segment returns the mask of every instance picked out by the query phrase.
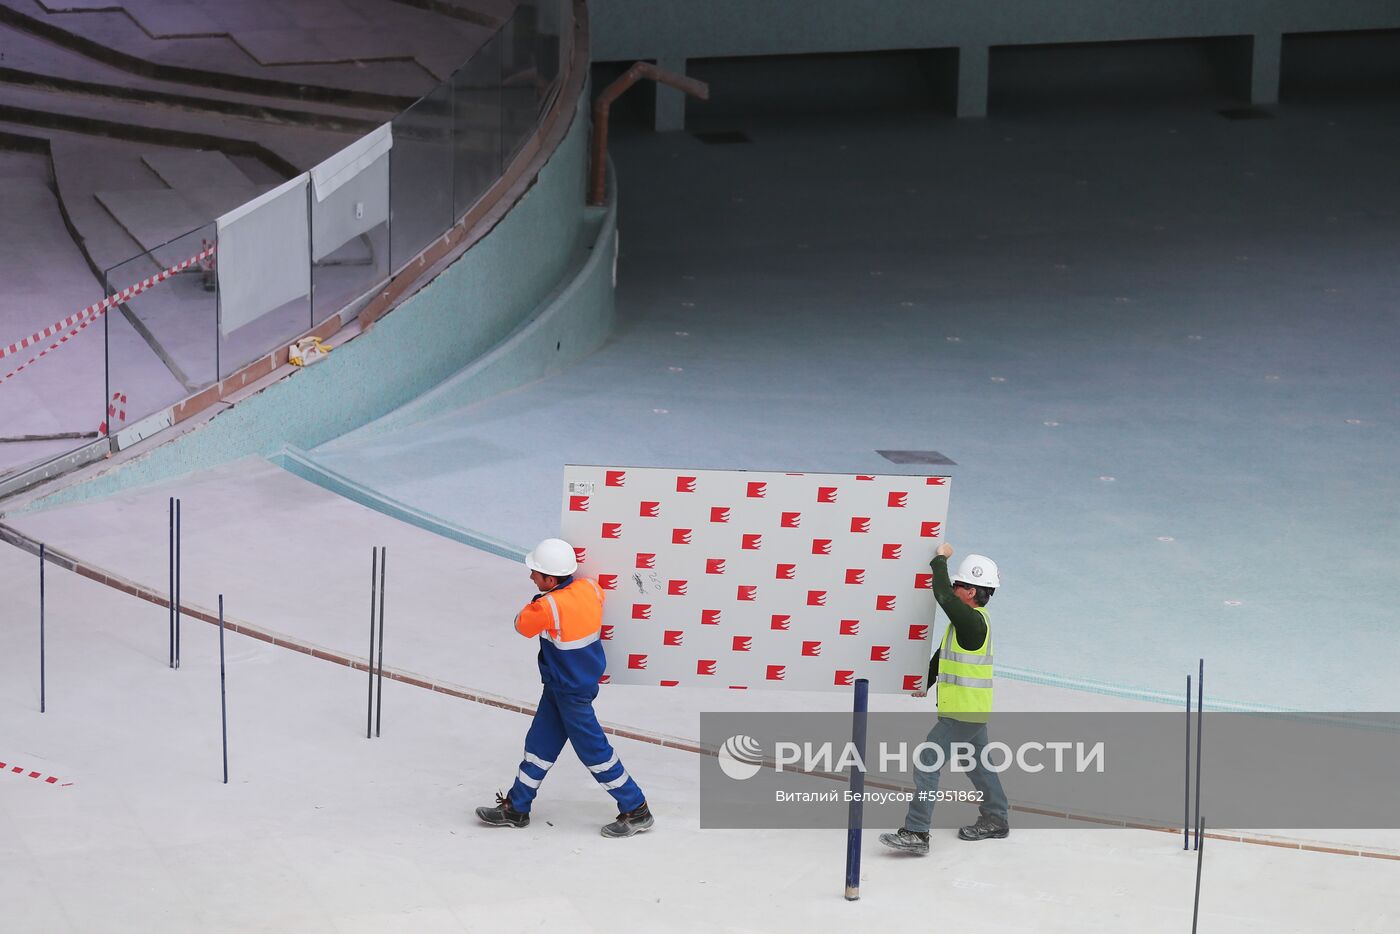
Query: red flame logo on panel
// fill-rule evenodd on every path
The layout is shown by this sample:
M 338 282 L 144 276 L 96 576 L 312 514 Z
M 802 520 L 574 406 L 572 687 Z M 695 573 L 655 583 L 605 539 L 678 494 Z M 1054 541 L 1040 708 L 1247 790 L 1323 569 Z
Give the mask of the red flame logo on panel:
M 838 487 L 819 487 L 817 491 L 817 503 L 836 503 L 837 499 Z
M 628 668 L 634 670 L 645 670 L 647 666 L 648 654 L 630 654 L 628 657 Z
M 650 620 L 652 612 L 652 606 L 649 604 L 632 604 L 631 618 L 635 620 Z
M 687 545 L 691 543 L 692 529 L 682 529 L 678 528 L 673 530 L 672 535 L 672 544 Z
M 911 692 L 920 690 L 922 686 L 923 676 L 916 674 L 904 675 L 902 689 Z
M 569 511 L 578 512 L 584 512 L 588 511 L 590 501 L 590 497 L 586 495 L 575 495 L 569 497 Z
M 610 683 L 610 675 L 604 673 L 600 678 L 598 684 L 605 684 Z
M 621 538 L 622 532 L 622 523 L 603 523 L 601 529 L 601 538 L 606 539 L 617 539 Z
M 821 653 L 821 641 L 803 641 L 801 649 L 801 655 L 808 657 L 818 657 Z
M 831 555 L 833 541 L 830 539 L 814 539 L 812 543 L 812 554 L 817 555 Z
M 785 680 L 785 675 L 786 665 L 768 665 L 766 669 L 766 680 L 775 681 L 780 681 Z
M 807 596 L 807 605 L 812 606 L 826 606 L 827 591 L 821 590 L 809 590 Z
M 747 498 L 764 498 L 766 495 L 766 482 L 749 482 L 747 485 Z
M 850 530 L 853 533 L 868 533 L 870 529 L 871 518 L 867 517 L 854 517 L 851 519 Z
M 773 630 L 786 631 L 790 629 L 791 623 L 791 616 L 788 614 L 773 614 L 771 617 L 771 624 L 770 628 Z
M 941 522 L 934 521 L 922 522 L 920 533 L 921 537 L 931 538 L 939 536 L 941 528 Z
M 750 636 L 734 636 L 732 642 L 732 651 L 739 652 L 746 652 L 750 651 L 752 639 Z
M 729 522 L 730 516 L 730 507 L 724 506 L 716 506 L 711 508 L 710 513 L 710 523 L 725 523 Z
M 899 560 L 902 556 L 902 545 L 897 543 L 891 543 L 882 545 L 882 559 L 887 560 Z
M 704 625 L 720 625 L 722 617 L 722 611 L 719 609 L 702 609 L 701 614 L 701 623 Z
M 611 591 L 616 590 L 617 580 L 617 575 L 613 574 L 599 574 L 597 580 L 599 587 L 604 590 Z
M 743 534 L 741 540 L 741 548 L 745 550 L 760 550 L 762 545 L 762 534 Z
M 758 587 L 755 585 L 740 585 L 737 589 L 737 594 L 736 599 L 739 601 L 749 602 L 757 600 Z
M 932 589 L 933 577 L 932 573 L 920 573 L 915 575 L 915 589 Z
M 935 486 L 941 486 L 946 484 L 947 478 L 943 477 L 930 477 L 926 479 L 926 485 Z
M 639 513 L 641 517 L 645 517 L 652 518 L 660 516 L 660 502 L 656 501 L 641 501 Z
M 656 553 L 644 553 L 638 552 L 635 557 L 635 566 L 640 569 L 651 569 L 655 568 Z
M 600 639 L 605 640 L 610 640 L 613 638 L 614 626 L 610 625 L 602 625 L 600 629 Z
M 855 671 L 851 670 L 836 670 L 834 684 L 837 686 L 848 686 L 853 685 Z
M 878 595 L 876 603 L 876 609 L 880 611 L 893 611 L 896 606 L 896 597 L 893 595 Z
M 871 647 L 870 659 L 873 661 L 889 661 L 890 646 L 875 645 Z
M 888 496 L 887 505 L 893 508 L 903 508 L 907 506 L 908 492 L 890 492 Z
M 860 585 L 864 583 L 865 573 L 865 569 L 856 568 L 846 569 L 845 576 L 845 583 L 849 585 Z
M 621 470 L 609 470 L 605 472 L 605 486 L 612 487 L 625 487 L 626 472 Z
M 716 674 L 717 660 L 711 659 L 699 659 L 697 662 L 697 674 L 702 675 L 711 676 Z
M 574 549 L 576 561 L 577 563 L 581 564 L 585 562 L 587 557 L 587 551 L 586 547 L 582 547 L 576 546 Z
M 674 687 L 680 685 L 678 680 L 659 680 L 659 686 L 664 687 Z
M 688 589 L 688 581 L 672 579 L 668 581 L 668 595 L 677 596 L 683 596 L 687 595 Z
M 858 475 L 854 478 L 858 481 L 873 481 L 877 478 L 872 475 Z
M 795 580 L 796 564 L 790 563 L 781 563 L 776 566 L 775 579 L 784 580 Z
M 800 512 L 782 512 L 780 518 L 780 526 L 784 528 L 797 528 L 800 526 L 801 516 Z
M 721 575 L 725 573 L 726 567 L 726 560 L 722 558 L 706 558 L 705 570 L 706 574 L 715 575 Z
M 678 476 L 676 482 L 676 492 L 681 493 L 695 493 L 697 478 L 693 476 Z
M 663 644 L 667 646 L 681 646 L 683 642 L 684 630 L 665 630 L 663 633 Z
M 924 641 L 928 638 L 929 625 L 910 625 L 908 633 L 908 638 L 912 641 Z
M 848 635 L 853 636 L 859 634 L 860 621 L 857 619 L 844 619 L 839 621 L 839 633 L 842 635 Z

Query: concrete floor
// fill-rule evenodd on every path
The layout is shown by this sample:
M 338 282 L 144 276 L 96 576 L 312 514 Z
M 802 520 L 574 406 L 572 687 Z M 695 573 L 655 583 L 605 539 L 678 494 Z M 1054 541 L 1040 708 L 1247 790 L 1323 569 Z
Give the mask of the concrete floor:
M 8 596 L 0 636 L 0 903 L 16 928 L 51 931 L 524 931 L 781 931 L 895 927 L 913 917 L 979 917 L 979 931 L 1181 931 L 1189 924 L 1196 858 L 1174 836 L 1134 829 L 1020 830 L 1003 843 L 961 844 L 944 831 L 926 860 L 893 856 L 866 834 L 860 902 L 841 900 L 843 832 L 705 831 L 699 826 L 697 757 L 688 752 L 620 738 L 616 749 L 645 790 L 659 821 L 655 831 L 628 841 L 603 840 L 596 831 L 613 810 L 568 751 L 538 799 L 528 831 L 508 832 L 477 826 L 469 811 L 509 781 L 528 719 L 518 714 L 389 681 L 384 684 L 381 739 L 364 739 L 365 676 L 346 667 L 233 634 L 226 636 L 229 784 L 222 785 L 217 630 L 190 618 L 183 623 L 180 670 L 168 669 L 166 610 L 52 567 L 46 578 L 46 713 L 39 714 L 36 561 L 8 545 L 0 550 L 0 586 Z M 531 591 L 522 568 L 376 514 L 264 464 L 245 460 L 180 482 L 24 517 L 22 529 L 140 583 L 161 589 L 165 581 L 166 496 L 183 498 L 185 602 L 212 609 L 222 592 L 229 618 L 254 623 L 286 639 L 364 658 L 367 550 L 377 543 L 389 548 L 386 666 L 528 703 L 538 689 L 532 646 L 509 631 L 509 618 Z M 1392 861 L 1208 840 L 1200 927 L 1243 932 L 1390 931 L 1400 915 Z M 658 704 L 655 689 L 611 686 L 597 702 L 603 721 L 693 739 L 700 711 L 752 709 L 754 694 L 677 688 Z M 1132 701 L 1008 680 L 997 689 L 1001 709 L 1144 710 Z M 839 695 L 763 692 L 762 703 L 771 710 L 841 709 Z M 1396 831 L 1317 832 L 1311 838 L 1327 844 L 1396 850 Z M 928 700 L 877 695 L 872 710 L 927 710 Z

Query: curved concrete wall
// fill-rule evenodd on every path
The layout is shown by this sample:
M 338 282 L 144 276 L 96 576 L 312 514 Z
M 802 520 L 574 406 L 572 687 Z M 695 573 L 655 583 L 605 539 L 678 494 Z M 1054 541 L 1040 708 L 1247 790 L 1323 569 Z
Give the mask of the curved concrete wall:
M 577 102 L 570 128 L 529 191 L 491 231 L 425 287 L 367 331 L 335 350 L 326 361 L 291 374 L 191 431 L 125 463 L 30 503 L 24 511 L 95 497 L 189 473 L 249 455 L 269 456 L 287 445 L 310 449 L 393 411 L 483 357 L 482 391 L 505 389 L 541 370 L 544 345 L 538 341 L 521 341 L 518 367 L 487 354 L 540 315 L 541 306 L 554 309 L 548 320 L 568 323 L 570 340 L 548 356 L 550 367 L 584 355 L 603 343 L 612 324 L 611 220 L 584 206 L 589 129 L 586 91 Z M 605 277 L 585 275 L 598 264 L 579 264 L 579 256 L 596 246 L 589 238 L 600 238 L 595 249 L 608 254 Z M 585 277 L 580 287 L 568 287 L 570 274 Z

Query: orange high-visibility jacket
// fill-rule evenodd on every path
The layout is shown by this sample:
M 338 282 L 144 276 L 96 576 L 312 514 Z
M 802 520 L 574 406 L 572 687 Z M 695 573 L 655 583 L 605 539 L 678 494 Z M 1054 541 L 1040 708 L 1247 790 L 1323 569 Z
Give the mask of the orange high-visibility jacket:
M 600 642 L 604 594 L 596 582 L 588 578 L 570 578 L 550 592 L 538 595 L 517 614 L 514 625 L 518 633 L 526 637 L 540 636 L 539 668 L 544 685 L 563 691 L 594 693 L 606 667 L 606 658 Z

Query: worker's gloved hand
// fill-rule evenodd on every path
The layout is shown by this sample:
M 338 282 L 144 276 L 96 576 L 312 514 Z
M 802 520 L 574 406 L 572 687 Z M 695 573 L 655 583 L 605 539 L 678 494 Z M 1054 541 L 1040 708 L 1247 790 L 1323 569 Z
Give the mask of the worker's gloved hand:
M 952 546 L 945 542 L 939 546 L 936 552 L 936 556 L 947 558 L 951 557 L 954 553 L 954 550 Z
M 926 698 L 928 695 L 928 691 L 924 689 L 913 691 L 911 696 L 917 698 Z

